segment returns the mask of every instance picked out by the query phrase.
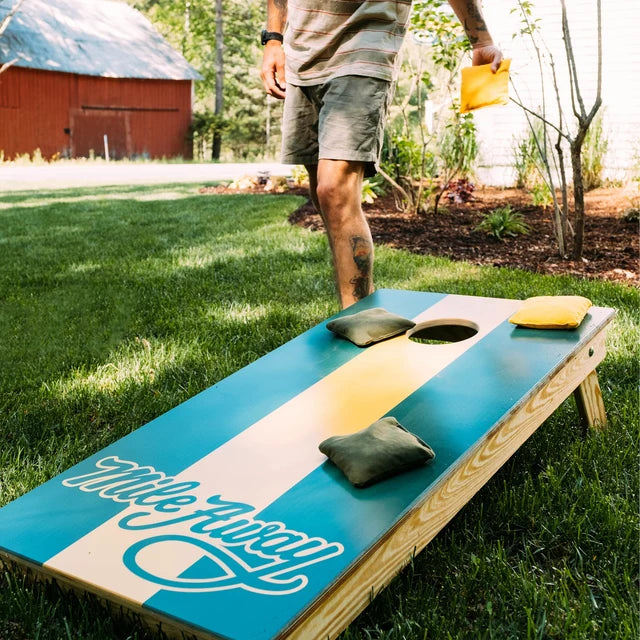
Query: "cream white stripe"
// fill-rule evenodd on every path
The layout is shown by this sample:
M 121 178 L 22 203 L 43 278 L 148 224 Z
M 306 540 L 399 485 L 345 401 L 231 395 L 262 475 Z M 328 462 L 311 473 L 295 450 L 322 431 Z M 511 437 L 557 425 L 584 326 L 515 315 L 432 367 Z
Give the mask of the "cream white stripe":
M 354 432 L 365 427 L 385 414 L 461 355 L 512 314 L 520 303 L 515 301 L 449 295 L 413 319 L 418 323 L 443 318 L 463 318 L 474 322 L 480 327 L 477 335 L 465 341 L 444 345 L 421 345 L 401 336 L 367 348 L 360 354 L 180 473 L 176 480 L 201 482 L 200 486 L 191 492 L 198 495 L 198 503 L 185 508 L 186 513 L 206 506 L 206 498 L 219 494 L 225 500 L 248 503 L 258 512 L 278 498 L 326 460 L 317 447 L 322 440 L 330 435 Z M 158 586 L 132 574 L 122 563 L 122 555 L 131 544 L 163 531 L 124 531 L 117 524 L 125 515 L 142 511 L 143 507 L 133 506 L 124 510 L 49 560 L 45 565 L 75 579 L 82 580 L 137 603 L 142 603 L 159 591 Z M 193 564 L 202 554 L 196 550 L 180 557 L 165 553 L 152 560 L 159 576 L 176 576 Z M 194 536 L 186 523 L 171 526 L 171 533 Z M 248 397 L 260 391 L 248 389 Z M 170 515 L 163 515 L 158 519 L 167 520 Z M 314 531 L 305 531 L 310 537 Z

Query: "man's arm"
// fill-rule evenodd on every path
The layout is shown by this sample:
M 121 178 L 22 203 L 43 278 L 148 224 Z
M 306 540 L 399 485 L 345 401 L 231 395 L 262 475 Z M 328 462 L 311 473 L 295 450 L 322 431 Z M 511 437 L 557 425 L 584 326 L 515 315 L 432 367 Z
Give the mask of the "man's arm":
M 473 56 L 472 61 L 473 65 L 492 64 L 492 72 L 496 72 L 503 57 L 501 51 L 494 44 L 482 14 L 481 0 L 448 0 L 450 5 L 462 24 L 473 49 Z
M 285 95 L 285 75 L 284 64 L 285 60 L 282 45 L 278 40 L 270 40 L 265 46 L 261 71 L 261 76 L 266 92 L 275 98 L 284 99 Z M 288 0 L 267 0 L 267 31 L 283 33 L 286 24 Z

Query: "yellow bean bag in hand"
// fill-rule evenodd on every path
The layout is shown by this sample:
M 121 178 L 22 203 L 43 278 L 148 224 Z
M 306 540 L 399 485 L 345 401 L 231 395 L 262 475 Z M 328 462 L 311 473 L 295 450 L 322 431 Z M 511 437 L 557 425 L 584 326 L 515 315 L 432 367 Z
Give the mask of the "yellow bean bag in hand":
M 510 59 L 503 59 L 498 70 L 495 74 L 491 71 L 491 64 L 468 67 L 462 69 L 461 93 L 461 102 L 460 113 L 466 113 L 484 107 L 495 105 L 506 105 L 509 99 L 508 90 Z
M 509 318 L 509 322 L 524 327 L 542 329 L 573 329 L 580 325 L 592 303 L 589 299 L 581 296 L 537 296 L 525 300 L 519 310 Z

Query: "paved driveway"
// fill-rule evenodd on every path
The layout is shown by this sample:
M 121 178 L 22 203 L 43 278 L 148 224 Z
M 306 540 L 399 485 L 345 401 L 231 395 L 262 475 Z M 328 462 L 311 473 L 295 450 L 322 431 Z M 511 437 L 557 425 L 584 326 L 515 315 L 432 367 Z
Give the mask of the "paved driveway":
M 284 165 L 276 163 L 196 164 L 127 163 L 90 163 L 84 164 L 62 162 L 39 166 L 0 166 L 0 191 L 6 191 L 67 188 L 95 186 L 176 183 L 200 183 L 221 180 L 230 180 L 246 175 L 256 175 L 260 171 L 267 171 L 272 175 L 290 175 L 291 165 Z

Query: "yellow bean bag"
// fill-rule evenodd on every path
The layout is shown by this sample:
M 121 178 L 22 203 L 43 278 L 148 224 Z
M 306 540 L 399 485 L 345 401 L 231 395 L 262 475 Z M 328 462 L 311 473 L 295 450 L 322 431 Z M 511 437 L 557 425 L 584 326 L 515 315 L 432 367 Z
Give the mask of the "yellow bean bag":
M 523 327 L 543 329 L 573 329 L 580 325 L 592 303 L 589 299 L 581 296 L 538 296 L 525 300 L 519 310 L 509 318 L 509 322 Z
M 491 71 L 491 64 L 468 67 L 462 69 L 461 93 L 461 102 L 460 113 L 466 113 L 484 107 L 495 105 L 506 105 L 509 99 L 508 90 L 510 59 L 503 59 L 498 70 L 495 74 Z

